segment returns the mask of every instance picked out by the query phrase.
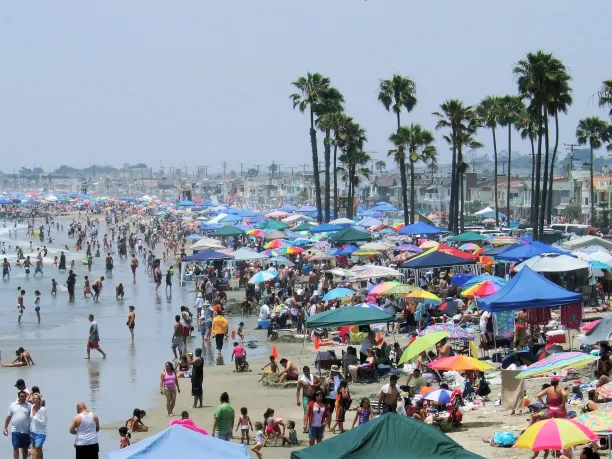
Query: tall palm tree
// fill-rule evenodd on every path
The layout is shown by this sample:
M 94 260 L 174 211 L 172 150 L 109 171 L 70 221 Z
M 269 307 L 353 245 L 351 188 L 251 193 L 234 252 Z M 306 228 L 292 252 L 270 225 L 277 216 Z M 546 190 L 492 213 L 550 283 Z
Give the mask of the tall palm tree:
M 611 130 L 610 125 L 598 117 L 589 117 L 579 121 L 576 133 L 577 140 L 580 145 L 584 145 L 588 144 L 590 149 L 590 195 L 591 219 L 590 224 L 594 226 L 596 219 L 595 207 L 594 176 L 594 169 L 593 165 L 594 159 L 594 151 L 602 146 L 603 142 L 610 142 L 611 134 Z
M 502 105 L 501 110 L 500 125 L 508 127 L 508 159 L 507 182 L 506 199 L 507 221 L 509 222 L 511 210 L 510 188 L 511 176 L 512 144 L 512 129 L 517 127 L 516 125 L 521 115 L 525 109 L 525 107 L 520 96 L 507 95 L 502 98 L 501 105 Z
M 365 130 L 357 123 L 351 120 L 343 131 L 339 139 L 339 145 L 342 151 L 339 159 L 345 166 L 343 169 L 345 178 L 348 182 L 347 217 L 352 219 L 354 214 L 354 206 L 355 190 L 359 183 L 360 176 L 364 176 L 368 177 L 370 173 L 369 169 L 365 166 L 370 160 L 370 156 L 362 150 L 367 139 Z
M 374 166 L 378 171 L 380 175 L 385 168 L 386 170 L 386 165 L 385 161 L 379 160 L 377 160 L 374 165 Z
M 551 94 L 551 98 L 549 101 L 549 109 L 551 114 L 554 118 L 555 126 L 555 142 L 552 155 L 548 185 L 548 197 L 546 209 L 546 220 L 548 225 L 550 225 L 552 221 L 553 184 L 554 180 L 554 168 L 556 160 L 559 142 L 559 114 L 563 113 L 567 114 L 568 107 L 572 104 L 573 100 L 571 94 L 572 90 L 567 81 L 561 81 L 559 87 Z
M 324 132 L 324 153 L 325 175 L 325 190 L 324 213 L 324 222 L 330 222 L 330 213 L 331 198 L 330 194 L 331 188 L 330 171 L 331 167 L 331 146 L 332 142 L 331 133 L 334 124 L 324 121 L 325 117 L 330 117 L 334 114 L 343 112 L 344 98 L 340 91 L 333 87 L 329 87 L 324 93 L 321 99 L 321 102 L 316 105 L 315 110 L 318 117 L 315 121 L 315 125 Z
M 609 114 L 612 118 L 612 79 L 603 81 L 602 86 L 599 92 L 599 107 L 609 106 L 610 110 Z
M 497 96 L 488 96 L 480 102 L 477 108 L 477 113 L 483 124 L 487 127 L 491 129 L 493 138 L 494 160 L 494 193 L 495 215 L 496 226 L 499 226 L 498 203 L 498 160 L 496 138 L 496 128 L 500 122 L 502 103 L 501 97 Z
M 308 109 L 310 120 L 310 139 L 312 152 L 312 156 L 316 201 L 316 205 L 318 212 L 318 223 L 322 222 L 323 213 L 322 208 L 321 192 L 319 170 L 318 157 L 317 138 L 315 126 L 315 117 L 316 107 L 322 102 L 323 98 L 330 86 L 330 79 L 318 73 L 314 73 L 308 72 L 306 76 L 300 77 L 291 84 L 300 91 L 291 95 L 290 98 L 292 100 L 294 109 L 297 107 L 303 114 Z
M 549 103 L 552 96 L 562 84 L 570 79 L 566 66 L 558 59 L 551 54 L 538 51 L 534 53 L 530 53 L 516 64 L 513 71 L 517 79 L 519 95 L 528 102 L 530 111 L 534 113 L 537 130 L 538 145 L 536 162 L 535 195 L 534 207 L 539 213 L 534 229 L 534 239 L 539 239 L 543 236 L 544 219 L 546 211 L 546 206 L 549 154 Z M 543 146 L 545 154 L 543 180 L 541 175 L 542 163 L 542 156 Z
M 421 125 L 417 124 L 411 124 L 407 129 L 406 133 L 408 138 L 407 147 L 408 158 L 410 167 L 410 223 L 415 224 L 415 164 L 421 160 L 426 163 L 436 156 L 437 152 L 436 148 L 433 144 L 435 140 L 433 135 L 430 131 L 423 129 Z
M 337 165 L 339 141 L 343 131 L 352 119 L 342 112 L 332 112 L 321 116 L 318 121 L 320 129 L 330 129 L 333 133 L 333 138 L 331 141 L 334 147 L 333 154 L 333 205 L 334 215 L 337 216 L 339 211 L 338 200 L 338 190 L 337 177 L 338 163 Z
M 413 80 L 396 73 L 391 79 L 381 80 L 379 87 L 378 99 L 387 111 L 394 111 L 397 123 L 396 134 L 399 134 L 401 123 L 401 112 L 404 108 L 408 113 L 412 111 L 417 102 L 416 95 L 416 86 Z M 403 172 L 404 179 L 402 183 L 402 199 L 404 207 L 404 223 L 408 225 L 407 192 L 406 188 L 405 167 L 405 156 L 399 156 L 395 155 L 395 159 L 400 159 L 404 162 L 398 164 L 401 176 Z
M 534 203 L 535 175 L 535 163 L 536 159 L 535 146 L 536 133 L 533 118 L 525 108 L 523 113 L 519 118 L 517 122 L 517 126 L 520 132 L 521 138 L 524 140 L 529 138 L 531 149 L 532 170 L 531 173 L 531 186 L 530 193 L 531 197 L 530 202 L 530 222 L 534 225 L 534 218 L 535 214 Z
M 449 230 L 458 233 L 459 229 L 459 192 L 463 187 L 462 181 L 463 173 L 457 168 L 463 161 L 461 147 L 467 144 L 463 136 L 467 133 L 473 134 L 478 125 L 476 113 L 473 107 L 464 105 L 462 101 L 455 99 L 451 99 L 446 101 L 440 105 L 440 111 L 432 114 L 438 118 L 436 129 L 442 129 L 446 128 L 450 129 L 450 134 L 442 136 L 450 146 L 452 151 L 451 182 L 451 194 L 449 212 Z

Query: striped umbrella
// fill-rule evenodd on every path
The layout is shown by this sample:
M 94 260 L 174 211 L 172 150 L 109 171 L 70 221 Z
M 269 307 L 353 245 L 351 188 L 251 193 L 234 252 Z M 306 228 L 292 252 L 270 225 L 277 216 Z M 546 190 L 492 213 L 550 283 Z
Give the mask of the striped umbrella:
M 257 238 L 262 238 L 264 237 L 264 233 L 263 230 L 259 229 L 251 229 L 246 232 L 247 235 L 256 237 Z
M 477 297 L 483 297 L 491 295 L 501 289 L 502 285 L 489 280 L 485 281 L 467 288 L 461 292 L 461 296 L 470 298 Z
M 266 249 L 278 249 L 283 247 L 287 245 L 285 242 L 279 239 L 275 239 L 277 240 L 272 240 L 272 241 L 265 244 L 264 247 Z
M 608 399 L 612 398 L 612 383 L 608 383 L 604 385 L 603 385 L 595 390 L 605 398 Z
M 303 252 L 306 250 L 301 248 L 293 246 L 290 246 L 283 250 L 289 255 L 298 254 Z
M 442 332 L 448 333 L 448 336 L 452 339 L 458 339 L 473 340 L 472 336 L 468 333 L 462 328 L 454 324 L 448 323 L 442 323 L 429 326 L 423 330 L 420 334 L 422 335 L 426 335 L 431 333 Z
M 397 285 L 402 285 L 401 282 L 395 281 L 389 281 L 387 282 L 383 281 L 371 289 L 368 294 L 371 295 L 378 296 L 376 295 L 381 295 L 385 293 L 391 288 Z
M 516 378 L 521 379 L 528 377 L 532 377 L 544 375 L 555 371 L 559 371 L 571 368 L 577 368 L 585 366 L 598 360 L 598 356 L 593 356 L 580 352 L 564 352 L 554 354 L 546 358 L 531 365 L 516 376 Z
M 452 395 L 452 392 L 449 390 L 442 389 L 438 389 L 427 393 L 423 398 L 427 400 L 439 403 L 450 403 Z
M 607 433 L 612 432 L 612 411 L 597 410 L 592 412 L 586 413 L 578 417 L 576 420 L 590 430 L 597 433 Z
M 458 355 L 454 356 L 437 359 L 427 365 L 430 368 L 435 370 L 448 371 L 452 370 L 459 371 L 477 370 L 484 371 L 496 368 L 487 363 L 471 357 Z
M 276 257 L 284 255 L 282 253 L 282 252 L 275 250 L 270 249 L 262 252 L 262 254 L 268 257 Z
M 597 439 L 597 435 L 582 424 L 574 420 L 559 418 L 554 418 L 535 423 L 526 429 L 516 442 L 515 447 L 529 449 L 533 451 L 550 450 L 563 450 L 574 446 L 588 443 Z
M 506 285 L 507 281 L 501 277 L 493 276 L 486 274 L 480 275 L 472 278 L 465 282 L 461 288 L 466 289 L 474 285 L 481 283 L 485 281 L 490 281 L 497 284 L 502 286 Z

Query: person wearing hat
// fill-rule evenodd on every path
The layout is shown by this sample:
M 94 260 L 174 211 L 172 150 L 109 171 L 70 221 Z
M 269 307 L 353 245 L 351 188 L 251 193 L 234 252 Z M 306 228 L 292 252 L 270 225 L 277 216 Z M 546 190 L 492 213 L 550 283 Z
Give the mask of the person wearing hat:
M 196 301 L 194 305 L 194 307 L 196 311 L 196 318 L 199 319 L 200 317 L 201 311 L 203 307 L 204 303 L 203 296 L 201 292 L 196 293 Z
M 397 382 L 399 378 L 397 375 L 391 375 L 389 383 L 383 386 L 380 391 L 379 394 L 378 415 L 382 414 L 391 413 L 395 413 L 397 409 L 397 405 L 399 396 L 399 391 L 397 386 Z
M 332 416 L 335 405 L 339 387 L 341 382 L 344 378 L 338 365 L 332 365 L 330 369 L 330 374 L 323 382 L 321 387 L 325 394 L 326 398 L 326 403 L 329 407 L 330 410 L 327 419 L 327 431 L 331 433 L 331 426 Z
M 203 337 L 203 342 L 210 342 L 211 338 L 212 329 L 212 325 L 214 310 L 211 304 L 208 300 L 204 300 L 201 315 L 201 319 L 203 323 L 202 333 Z

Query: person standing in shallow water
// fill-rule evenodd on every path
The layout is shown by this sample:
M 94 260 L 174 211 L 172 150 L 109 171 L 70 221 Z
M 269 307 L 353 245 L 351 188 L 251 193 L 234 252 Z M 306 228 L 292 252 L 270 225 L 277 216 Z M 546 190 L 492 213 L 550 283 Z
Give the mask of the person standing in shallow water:
M 108 356 L 99 346 L 100 337 L 99 336 L 98 326 L 94 319 L 94 315 L 90 314 L 88 318 L 91 324 L 90 323 L 89 335 L 87 345 L 87 359 L 90 359 L 90 350 L 95 349 L 102 354 L 104 359 Z
M 129 329 L 131 335 L 131 339 L 133 342 L 134 338 L 135 318 L 135 307 L 131 304 L 129 307 L 129 312 L 127 321 L 127 325 Z

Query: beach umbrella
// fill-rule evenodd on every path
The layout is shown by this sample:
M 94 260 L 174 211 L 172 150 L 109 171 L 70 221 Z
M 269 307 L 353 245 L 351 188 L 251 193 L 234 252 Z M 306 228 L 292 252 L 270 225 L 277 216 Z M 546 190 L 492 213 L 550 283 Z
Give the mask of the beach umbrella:
M 393 286 L 384 293 L 384 295 L 389 295 L 402 296 L 410 293 L 416 290 L 420 290 L 420 287 L 419 287 L 415 285 L 399 284 L 401 285 L 397 285 Z
M 424 250 L 415 245 L 411 244 L 402 244 L 402 245 L 391 247 L 394 250 L 409 252 L 420 253 Z
M 433 333 L 447 333 L 451 339 L 457 339 L 472 340 L 473 338 L 467 331 L 459 326 L 452 323 L 441 323 L 426 327 L 420 334 L 424 336 Z
M 454 370 L 457 371 L 470 371 L 468 370 L 477 371 L 475 370 L 484 371 L 494 369 L 495 367 L 487 363 L 471 357 L 460 355 L 437 359 L 427 365 L 430 368 L 435 370 L 446 371 Z
M 582 330 L 586 332 L 597 326 L 601 321 L 601 319 L 599 319 L 588 323 L 582 327 Z
M 512 353 L 502 360 L 502 368 L 504 369 L 508 368 L 511 364 L 519 362 L 522 365 L 528 366 L 532 364 L 537 360 L 536 356 L 531 353 L 530 351 L 526 350 L 518 351 Z
M 352 256 L 372 256 L 381 255 L 381 253 L 377 251 L 369 250 L 360 250 L 355 252 L 354 253 L 353 251 Z
M 580 352 L 560 352 L 562 353 L 557 353 L 533 364 L 525 370 L 520 373 L 516 376 L 519 379 L 523 379 L 527 377 L 532 377 L 544 375 L 555 371 L 559 371 L 571 368 L 579 368 L 590 364 L 598 360 L 598 357 Z
M 422 289 L 420 290 L 415 290 L 411 292 L 404 296 L 405 299 L 410 299 L 423 301 L 421 302 L 425 303 L 433 303 L 437 302 L 442 303 L 441 299 L 436 295 L 432 293 Z
M 336 253 L 337 257 L 338 255 L 343 256 L 351 255 L 353 253 L 358 251 L 359 249 L 356 245 L 347 244 L 337 249 Z
M 483 275 L 475 276 L 465 282 L 462 286 L 464 290 L 474 285 L 479 284 L 485 281 L 489 281 L 497 284 L 501 286 L 506 285 L 507 281 L 501 277 L 493 276 L 486 274 Z
M 305 252 L 305 249 L 293 246 L 288 246 L 284 251 L 285 253 L 289 255 L 297 254 Z
M 296 266 L 294 262 L 283 256 L 276 256 L 270 258 L 270 261 L 279 265 L 284 265 L 290 267 Z
M 536 356 L 539 361 L 544 359 L 549 356 L 555 354 L 562 352 L 564 352 L 564 350 L 562 346 L 556 344 L 546 345 L 545 349 L 542 349 Z
M 264 233 L 263 230 L 259 229 L 251 229 L 246 232 L 247 235 L 256 237 L 257 238 L 262 238 L 264 237 Z
M 264 239 L 269 240 L 282 239 L 286 238 L 286 234 L 283 232 L 279 230 L 270 230 L 264 235 Z
M 612 411 L 597 410 L 597 411 L 590 412 L 583 414 L 575 420 L 591 431 L 599 434 L 612 432 Z
M 402 285 L 401 282 L 395 281 L 383 281 L 372 288 L 368 293 L 369 295 L 373 295 L 375 296 L 384 294 L 384 293 L 392 287 L 399 285 Z
M 286 246 L 288 244 L 280 239 L 276 239 L 272 241 L 265 244 L 264 247 L 266 249 L 278 249 Z
M 279 210 L 274 210 L 276 211 L 272 211 L 264 215 L 265 218 L 283 218 L 288 216 L 290 214 L 287 212 Z
M 282 252 L 276 250 L 270 249 L 269 249 L 262 252 L 261 253 L 268 257 L 278 257 L 283 256 Z
M 423 398 L 426 400 L 445 404 L 450 403 L 452 395 L 452 391 L 443 389 L 437 389 L 427 393 Z
M 403 353 L 398 364 L 398 366 L 415 358 L 421 353 L 434 346 L 441 340 L 450 336 L 445 332 L 438 332 L 436 333 L 431 333 L 427 335 L 421 336 L 411 343 Z
M 329 301 L 350 296 L 356 293 L 355 291 L 350 289 L 341 287 L 336 288 L 331 290 L 322 297 L 323 301 Z
M 370 242 L 360 246 L 360 251 L 383 251 L 391 249 L 391 247 L 386 244 L 379 242 Z
M 502 285 L 496 283 L 491 281 L 485 281 L 467 288 L 461 292 L 461 296 L 470 298 L 477 297 L 483 297 L 491 295 L 501 289 Z
M 419 248 L 424 249 L 428 249 L 437 247 L 439 244 L 438 242 L 431 240 L 427 240 L 420 245 Z
M 354 225 L 355 223 L 356 222 L 352 220 L 345 217 L 341 218 L 340 218 L 330 221 L 329 223 L 333 225 Z
M 435 390 L 436 390 L 436 388 L 431 386 L 422 386 L 420 391 L 419 394 L 421 395 L 425 395 Z
M 268 270 L 264 271 L 261 271 L 255 274 L 248 282 L 248 283 L 253 284 L 263 283 L 273 279 L 277 277 L 278 276 L 278 272 L 273 270 Z
M 471 243 L 467 243 L 462 245 L 459 247 L 460 250 L 472 252 L 473 251 L 480 249 L 480 246 L 476 245 L 478 244 Z
M 588 443 L 597 439 L 597 435 L 582 424 L 574 420 L 559 418 L 553 418 L 537 422 L 526 429 L 516 442 L 515 447 L 520 448 L 529 449 L 533 451 L 550 450 L 563 450 L 574 446 Z
M 612 382 L 605 384 L 595 390 L 605 398 L 608 399 L 612 398 Z

